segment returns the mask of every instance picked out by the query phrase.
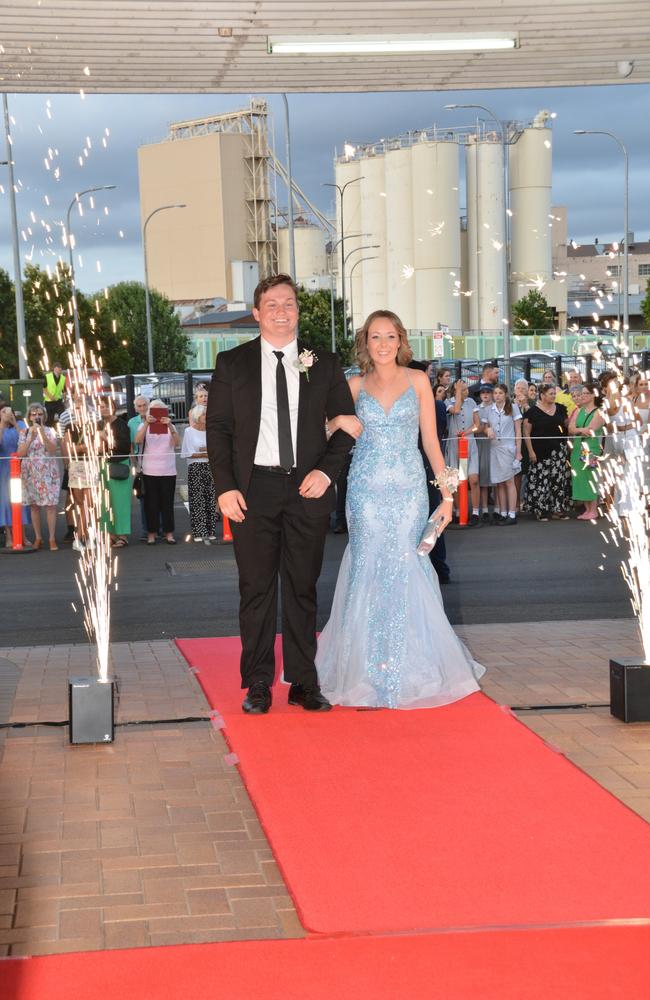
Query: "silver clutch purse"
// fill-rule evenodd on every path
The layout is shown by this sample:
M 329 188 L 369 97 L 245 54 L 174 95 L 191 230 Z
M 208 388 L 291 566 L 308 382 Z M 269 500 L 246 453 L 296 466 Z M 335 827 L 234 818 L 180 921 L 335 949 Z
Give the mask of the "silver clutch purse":
M 428 520 L 426 524 L 416 551 L 418 555 L 425 556 L 429 554 L 435 545 L 440 535 L 444 519 L 440 513 L 434 512 Z

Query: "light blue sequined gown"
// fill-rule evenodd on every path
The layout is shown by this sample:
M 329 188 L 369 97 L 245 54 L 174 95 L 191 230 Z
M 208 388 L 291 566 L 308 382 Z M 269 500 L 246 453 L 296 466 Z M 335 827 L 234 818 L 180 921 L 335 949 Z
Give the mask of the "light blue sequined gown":
M 356 410 L 364 430 L 355 447 L 349 475 L 346 512 L 350 540 L 342 560 L 329 621 L 319 639 L 316 663 L 322 691 L 334 704 L 399 708 L 423 708 L 448 704 L 479 690 L 477 680 L 486 669 L 474 661 L 453 631 L 445 613 L 437 578 L 428 557 L 417 556 L 416 548 L 429 513 L 424 465 L 418 447 L 419 403 L 412 385 L 398 398 L 387 414 L 377 399 L 360 389 Z

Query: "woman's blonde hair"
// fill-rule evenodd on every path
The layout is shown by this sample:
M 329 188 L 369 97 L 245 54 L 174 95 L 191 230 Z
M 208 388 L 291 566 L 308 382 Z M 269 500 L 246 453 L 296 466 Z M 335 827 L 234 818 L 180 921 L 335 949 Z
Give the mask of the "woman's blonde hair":
M 368 351 L 367 342 L 369 330 L 372 323 L 377 319 L 383 318 L 389 320 L 392 324 L 399 337 L 399 345 L 396 360 L 398 365 L 407 366 L 412 359 L 413 353 L 408 341 L 406 330 L 398 316 L 393 311 L 381 309 L 373 311 L 366 319 L 363 325 L 357 332 L 355 340 L 355 351 L 358 364 L 364 374 L 370 371 L 374 367 Z
M 199 417 L 203 415 L 207 412 L 207 407 L 203 404 L 196 404 L 189 410 L 189 418 L 191 422 L 196 422 Z

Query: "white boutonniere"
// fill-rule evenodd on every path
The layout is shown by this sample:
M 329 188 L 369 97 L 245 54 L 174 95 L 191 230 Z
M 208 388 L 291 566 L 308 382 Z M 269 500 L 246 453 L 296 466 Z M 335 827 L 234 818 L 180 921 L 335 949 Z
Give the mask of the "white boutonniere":
M 309 381 L 309 369 L 319 360 L 313 351 L 305 349 L 306 350 L 301 351 L 296 361 L 294 361 L 294 366 L 298 368 L 299 372 L 306 375 L 307 380 Z

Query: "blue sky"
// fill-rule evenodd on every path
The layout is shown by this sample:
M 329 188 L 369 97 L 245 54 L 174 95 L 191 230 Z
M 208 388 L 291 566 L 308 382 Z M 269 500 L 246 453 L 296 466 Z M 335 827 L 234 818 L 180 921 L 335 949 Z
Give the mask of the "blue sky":
M 553 201 L 569 208 L 569 235 L 581 243 L 622 237 L 623 170 L 621 153 L 612 141 L 602 137 L 575 137 L 572 129 L 606 129 L 616 132 L 630 149 L 630 225 L 637 239 L 650 239 L 650 160 L 645 132 L 650 115 L 650 85 L 625 85 L 607 87 L 439 92 L 290 95 L 294 177 L 314 202 L 327 211 L 331 206 L 331 191 L 321 184 L 333 179 L 333 150 L 345 141 L 364 142 L 431 125 L 455 125 L 473 122 L 474 111 L 444 112 L 445 103 L 486 103 L 502 119 L 529 121 L 541 107 L 555 111 Z M 17 199 L 23 261 L 30 257 L 39 264 L 53 263 L 61 251 L 60 222 L 75 191 L 102 184 L 117 184 L 117 189 L 97 197 L 96 209 L 75 220 L 77 246 L 84 264 L 76 269 L 79 286 L 87 292 L 126 279 L 142 280 L 143 272 L 139 222 L 137 146 L 165 138 L 168 123 L 248 106 L 249 94 L 232 95 L 85 95 L 9 95 L 16 179 L 21 184 Z M 6 190 L 6 168 L 0 166 L 0 180 L 6 192 L 0 196 L 0 266 L 12 271 L 9 238 L 9 208 Z M 281 96 L 267 97 L 273 113 L 277 154 L 284 156 L 284 114 Z M 49 247 L 42 221 L 51 227 Z M 279 202 L 286 204 L 286 194 L 279 191 Z

